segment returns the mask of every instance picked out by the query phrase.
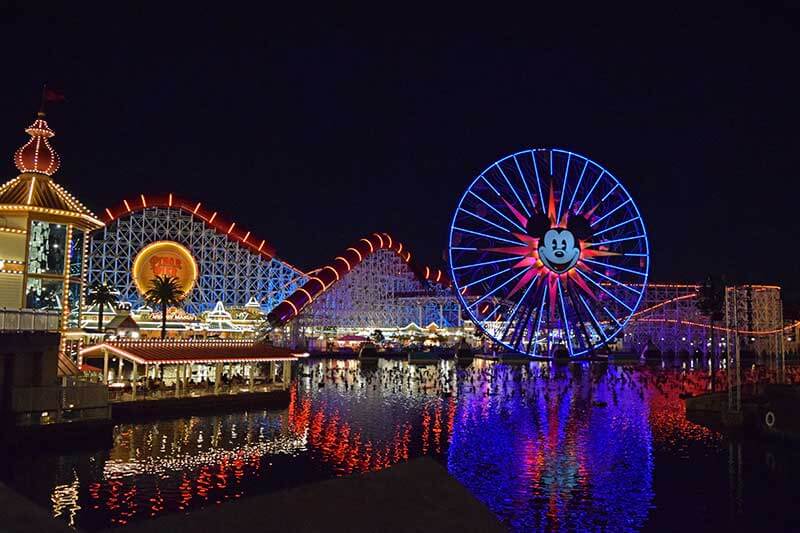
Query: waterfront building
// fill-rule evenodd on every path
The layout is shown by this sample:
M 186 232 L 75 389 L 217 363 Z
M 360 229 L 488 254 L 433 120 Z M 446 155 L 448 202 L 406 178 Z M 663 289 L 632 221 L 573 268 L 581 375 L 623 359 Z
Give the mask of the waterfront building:
M 60 166 L 60 157 L 49 141 L 55 134 L 46 121 L 44 112 L 39 112 L 35 120 L 25 131 L 31 137 L 14 153 L 14 162 L 20 174 L 0 187 L 0 308 L 15 310 L 24 309 L 59 314 L 61 321 L 60 330 L 78 327 L 86 282 L 87 234 L 103 226 L 102 222 L 85 206 L 53 179 Z
M 108 417 L 105 390 L 68 381 L 66 377 L 79 375 L 80 371 L 71 355 L 78 352 L 80 339 L 71 339 L 65 333 L 80 326 L 86 280 L 87 234 L 104 225 L 91 211 L 53 179 L 60 166 L 60 157 L 49 142 L 55 134 L 46 121 L 44 112 L 40 111 L 33 122 L 25 131 L 30 137 L 15 153 L 13 159 L 20 174 L 0 186 L 0 348 L 0 411 L 13 424 L 22 425 Z

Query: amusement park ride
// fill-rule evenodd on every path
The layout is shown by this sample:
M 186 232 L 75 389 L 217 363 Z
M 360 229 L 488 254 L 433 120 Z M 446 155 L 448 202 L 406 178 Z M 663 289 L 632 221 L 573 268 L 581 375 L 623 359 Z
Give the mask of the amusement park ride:
M 463 308 L 479 328 L 505 349 L 529 356 L 551 356 L 561 350 L 571 357 L 590 354 L 618 337 L 645 295 L 649 263 L 649 250 L 644 222 L 632 198 L 614 175 L 596 163 L 575 153 L 553 149 L 532 149 L 512 154 L 492 164 L 474 179 L 460 199 L 451 224 L 449 248 L 451 274 Z
M 199 203 L 168 195 L 159 197 L 141 195 L 105 212 L 105 226 L 93 233 L 89 242 L 88 282 L 103 281 L 113 286 L 134 308 L 143 304 L 136 271 L 141 264 L 193 264 L 189 290 L 183 308 L 197 316 L 220 305 L 238 308 L 258 302 L 268 331 L 281 333 L 282 342 L 309 344 L 309 340 L 334 334 L 363 335 L 379 330 L 398 333 L 412 326 L 421 330 L 430 326 L 493 351 L 509 351 L 528 357 L 592 356 L 605 351 L 684 353 L 710 352 L 711 344 L 707 320 L 697 309 L 698 286 L 689 284 L 648 284 L 649 246 L 644 221 L 632 197 L 613 173 L 586 157 L 558 149 L 533 149 L 512 154 L 490 165 L 474 179 L 459 200 L 449 232 L 449 275 L 438 269 L 415 264 L 408 247 L 385 232 L 365 235 L 324 266 L 305 273 L 277 256 L 273 247 Z M 740 320 L 741 342 L 752 352 L 773 351 L 775 336 L 796 343 L 793 328 L 783 329 L 779 286 L 750 286 L 742 292 Z M 718 335 L 715 341 L 723 351 L 730 341 L 727 335 Z M 141 259 L 151 249 L 166 257 L 147 260 Z
M 16 156 L 21 175 L 0 187 L 0 207 L 10 214 L 0 221 L 0 289 L 0 303 L 17 309 L 1 312 L 0 328 L 30 311 L 59 316 L 63 328 L 92 328 L 100 314 L 85 303 L 85 288 L 95 283 L 107 284 L 118 296 L 119 307 L 103 311 L 116 330 L 149 336 L 158 334 L 156 315 L 144 302 L 145 283 L 157 274 L 177 277 L 185 293 L 179 310 L 168 313 L 169 337 L 243 336 L 267 330 L 278 333 L 283 342 L 305 343 L 312 337 L 417 331 L 442 331 L 445 341 L 463 339 L 480 349 L 543 357 L 582 357 L 613 349 L 637 353 L 651 350 L 677 354 L 728 350 L 731 342 L 758 353 L 797 348 L 797 324 L 784 325 L 779 287 L 756 285 L 727 290 L 738 298 L 727 306 L 712 348 L 707 319 L 697 309 L 698 286 L 683 284 L 649 284 L 649 244 L 644 222 L 633 198 L 612 172 L 582 155 L 560 149 L 532 149 L 514 153 L 495 162 L 474 178 L 458 201 L 449 230 L 449 271 L 414 263 L 409 247 L 383 232 L 361 237 L 323 267 L 305 272 L 279 257 L 269 243 L 200 203 L 168 194 L 130 197 L 96 217 L 51 180 L 59 158 L 47 141 L 53 134 L 41 116 L 28 131 L 32 138 Z M 35 148 L 32 168 L 21 156 Z M 254 315 L 261 316 L 264 327 L 256 328 Z M 69 262 L 63 259 L 65 246 L 70 245 Z M 58 259 L 58 270 L 46 270 Z

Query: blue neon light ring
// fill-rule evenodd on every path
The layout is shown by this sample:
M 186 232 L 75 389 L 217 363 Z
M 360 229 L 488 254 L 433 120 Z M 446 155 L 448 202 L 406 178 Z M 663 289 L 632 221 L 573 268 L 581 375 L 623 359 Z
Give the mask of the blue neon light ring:
M 530 149 L 511 154 L 490 165 L 475 178 L 460 198 L 451 222 L 448 248 L 451 278 L 462 306 L 476 326 L 503 349 L 529 356 L 592 355 L 615 339 L 638 309 L 646 290 L 649 271 L 649 243 L 644 222 L 632 197 L 614 175 L 592 160 L 573 152 L 557 149 Z

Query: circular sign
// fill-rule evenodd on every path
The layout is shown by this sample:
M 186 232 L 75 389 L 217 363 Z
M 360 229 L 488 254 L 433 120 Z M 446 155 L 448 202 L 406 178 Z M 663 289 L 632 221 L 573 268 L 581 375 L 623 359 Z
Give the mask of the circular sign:
M 139 293 L 143 295 L 150 288 L 151 280 L 158 276 L 166 276 L 176 278 L 179 286 L 186 297 L 192 289 L 198 276 L 198 268 L 196 262 L 187 248 L 176 242 L 170 241 L 157 241 L 146 246 L 138 253 L 134 261 L 132 271 L 133 279 Z

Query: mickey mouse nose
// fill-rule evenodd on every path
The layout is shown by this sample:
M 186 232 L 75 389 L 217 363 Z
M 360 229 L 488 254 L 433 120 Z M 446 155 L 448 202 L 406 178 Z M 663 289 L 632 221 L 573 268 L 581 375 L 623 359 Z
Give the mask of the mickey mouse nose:
M 559 258 L 560 258 L 564 257 L 565 253 L 563 251 L 559 250 L 559 251 L 554 252 L 554 255 Z

